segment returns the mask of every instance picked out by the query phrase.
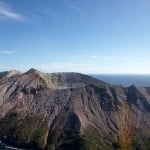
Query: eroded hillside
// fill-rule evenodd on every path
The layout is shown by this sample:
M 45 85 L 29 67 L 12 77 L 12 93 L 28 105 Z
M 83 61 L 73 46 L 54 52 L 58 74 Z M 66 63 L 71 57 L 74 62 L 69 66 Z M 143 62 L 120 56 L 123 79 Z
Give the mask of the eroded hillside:
M 150 88 L 131 86 L 127 88 L 120 86 L 112 86 L 102 81 L 93 78 L 89 76 L 77 73 L 58 73 L 46 74 L 34 69 L 31 69 L 25 73 L 21 73 L 18 71 L 13 71 L 0 73 L 0 140 L 16 147 L 20 147 L 44 150 L 42 149 L 51 150 L 78 150 L 76 149 L 85 150 L 120 150 L 137 150 L 135 149 L 146 150 L 150 149 Z

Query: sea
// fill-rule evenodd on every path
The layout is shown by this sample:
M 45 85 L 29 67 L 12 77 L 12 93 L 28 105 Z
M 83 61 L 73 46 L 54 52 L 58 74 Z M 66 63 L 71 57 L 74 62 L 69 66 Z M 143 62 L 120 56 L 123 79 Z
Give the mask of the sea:
M 124 85 L 122 86 L 127 87 L 133 85 L 146 87 L 150 87 L 150 75 L 132 75 L 120 74 L 122 75 L 116 74 L 91 74 L 93 75 L 89 75 L 91 76 L 98 79 L 111 84 L 114 85 Z M 0 142 L 0 150 L 22 150 L 20 149 L 14 148 Z
M 24 149 L 15 148 L 5 144 L 0 141 L 0 150 L 22 150 Z
M 133 75 L 135 74 L 128 75 L 130 74 L 120 74 L 122 75 L 118 74 L 92 74 L 94 75 L 90 75 L 98 79 L 111 84 L 114 85 L 124 85 L 122 86 L 127 87 L 133 85 L 146 87 L 150 87 L 150 74 L 148 75 L 147 73 L 146 75 L 144 74 L 141 75 L 137 74 Z

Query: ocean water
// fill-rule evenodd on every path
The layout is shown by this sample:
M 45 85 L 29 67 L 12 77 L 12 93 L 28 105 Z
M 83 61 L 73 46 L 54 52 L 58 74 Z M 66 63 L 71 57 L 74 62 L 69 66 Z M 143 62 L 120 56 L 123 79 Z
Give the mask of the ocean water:
M 9 146 L 3 143 L 0 141 L 0 150 L 23 150 L 24 149 L 14 148 L 14 147 Z M 25 149 L 24 150 L 25 150 Z
M 3 145 L 2 145 L 1 141 L 0 143 L 0 150 L 9 150 Z
M 115 74 L 111 75 L 113 74 L 97 74 L 93 75 L 90 75 L 96 78 L 111 84 L 116 85 L 122 85 L 126 87 L 135 84 L 133 85 L 139 86 L 150 87 L 150 75 L 124 75 L 120 74 L 122 75 Z
M 15 149 L 4 144 L 0 141 L 0 150 L 13 150 Z

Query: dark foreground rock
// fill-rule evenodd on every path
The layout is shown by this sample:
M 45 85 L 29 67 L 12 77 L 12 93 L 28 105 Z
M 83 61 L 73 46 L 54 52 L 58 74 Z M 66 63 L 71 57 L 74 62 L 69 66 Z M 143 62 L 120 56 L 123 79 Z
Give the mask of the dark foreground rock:
M 60 73 L 46 74 L 34 69 L 32 69 L 27 72 L 22 74 L 18 71 L 4 72 L 0 73 L 0 140 L 16 147 L 21 147 L 29 149 L 42 150 L 121 150 L 150 150 L 150 88 L 138 87 L 133 85 L 127 88 L 120 86 L 111 86 L 111 85 L 83 74 L 75 73 Z

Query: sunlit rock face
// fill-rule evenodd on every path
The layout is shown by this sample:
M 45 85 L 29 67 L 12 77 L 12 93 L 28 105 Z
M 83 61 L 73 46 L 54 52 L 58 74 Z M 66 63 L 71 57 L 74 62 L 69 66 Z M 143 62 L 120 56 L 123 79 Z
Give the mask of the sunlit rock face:
M 16 147 L 20 147 L 28 149 L 43 150 L 43 149 L 52 150 L 75 150 L 79 149 L 84 150 L 130 150 L 146 150 L 150 149 L 150 88 L 138 87 L 133 85 L 127 88 L 120 86 L 113 86 L 109 84 L 86 75 L 78 73 L 55 73 L 49 74 L 43 73 L 35 69 L 31 69 L 23 74 L 17 71 L 4 72 L 0 73 L 0 140 Z

